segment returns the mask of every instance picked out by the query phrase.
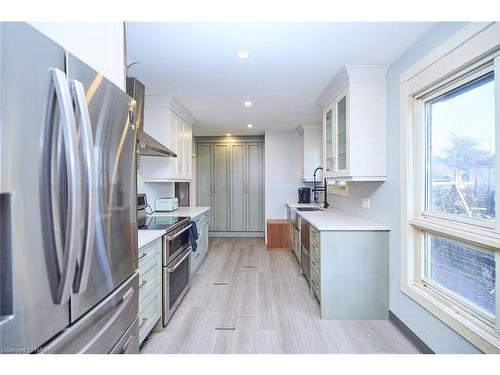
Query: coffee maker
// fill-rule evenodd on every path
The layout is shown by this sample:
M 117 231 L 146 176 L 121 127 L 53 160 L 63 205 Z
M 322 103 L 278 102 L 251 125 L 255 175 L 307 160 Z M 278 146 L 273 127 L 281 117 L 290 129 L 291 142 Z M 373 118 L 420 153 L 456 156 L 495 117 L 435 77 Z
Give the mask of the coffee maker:
M 300 187 L 302 188 L 298 188 L 298 203 L 310 203 L 310 197 L 311 189 L 307 187 Z

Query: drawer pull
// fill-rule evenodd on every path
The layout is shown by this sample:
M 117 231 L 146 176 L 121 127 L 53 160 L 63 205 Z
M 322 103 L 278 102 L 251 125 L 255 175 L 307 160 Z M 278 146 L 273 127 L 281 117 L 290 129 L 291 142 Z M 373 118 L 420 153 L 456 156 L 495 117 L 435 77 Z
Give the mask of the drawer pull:
M 147 282 L 147 280 L 143 280 L 140 285 L 139 288 L 139 290 L 142 289 Z
M 142 328 L 147 321 L 149 319 L 146 317 L 141 320 L 141 324 L 139 326 L 139 330 Z
M 138 259 L 139 260 L 143 259 L 143 258 L 149 253 L 145 252 L 141 254 Z

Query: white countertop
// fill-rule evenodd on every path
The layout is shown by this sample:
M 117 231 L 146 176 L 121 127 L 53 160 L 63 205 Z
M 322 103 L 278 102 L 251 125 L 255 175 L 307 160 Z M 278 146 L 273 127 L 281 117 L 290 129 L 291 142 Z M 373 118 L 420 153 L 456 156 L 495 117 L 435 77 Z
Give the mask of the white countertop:
M 391 228 L 381 223 L 350 214 L 344 211 L 332 208 L 327 209 L 316 211 L 298 211 L 298 214 L 305 219 L 320 231 L 389 231 Z
M 157 239 L 161 237 L 165 232 L 165 230 L 150 230 L 144 229 L 146 230 L 138 230 L 138 248 L 140 248 Z
M 306 203 L 288 202 L 286 202 L 286 205 L 291 208 L 308 207 L 321 207 L 322 205 L 322 203 L 314 203 L 316 202 Z
M 188 216 L 192 218 L 194 218 L 200 215 L 209 210 L 210 210 L 210 207 L 179 207 L 177 210 L 169 212 L 155 212 L 154 211 L 153 216 L 164 216 L 171 217 L 184 216 Z

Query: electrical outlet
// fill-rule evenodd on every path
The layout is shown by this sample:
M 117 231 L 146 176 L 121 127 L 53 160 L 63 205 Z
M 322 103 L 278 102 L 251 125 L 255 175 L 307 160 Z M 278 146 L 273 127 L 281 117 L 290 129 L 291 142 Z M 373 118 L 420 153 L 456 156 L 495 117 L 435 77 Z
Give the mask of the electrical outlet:
M 361 198 L 361 207 L 365 209 L 370 209 L 370 198 Z

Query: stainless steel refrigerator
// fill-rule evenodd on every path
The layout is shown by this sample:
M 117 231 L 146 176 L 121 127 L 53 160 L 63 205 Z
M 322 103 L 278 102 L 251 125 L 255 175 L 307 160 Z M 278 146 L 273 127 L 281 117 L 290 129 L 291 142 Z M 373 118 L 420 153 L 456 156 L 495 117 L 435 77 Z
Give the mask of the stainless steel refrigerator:
M 115 85 L 26 23 L 1 23 L 0 28 L 0 254 L 0 353 L 46 352 L 51 353 L 91 353 L 138 352 L 138 293 L 135 152 L 135 102 Z

